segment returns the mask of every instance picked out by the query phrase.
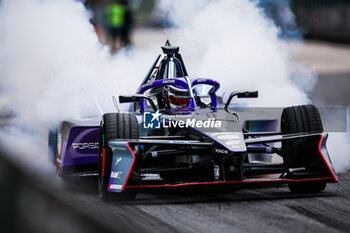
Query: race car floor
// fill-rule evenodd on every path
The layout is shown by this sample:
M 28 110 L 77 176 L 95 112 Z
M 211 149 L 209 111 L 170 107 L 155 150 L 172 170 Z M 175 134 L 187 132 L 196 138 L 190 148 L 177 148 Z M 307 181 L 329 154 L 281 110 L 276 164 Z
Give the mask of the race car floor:
M 94 209 L 95 214 L 99 215 L 104 219 L 106 224 L 110 224 L 117 230 L 122 223 L 129 226 L 128 232 L 135 232 L 141 229 L 146 232 L 277 232 L 350 232 L 350 172 L 340 175 L 340 180 L 338 184 L 328 184 L 326 191 L 319 194 L 291 194 L 287 187 L 272 188 L 239 189 L 223 192 L 199 192 L 173 193 L 167 192 L 147 194 L 138 194 L 136 200 L 125 203 L 103 203 L 97 195 L 97 190 L 86 189 L 82 190 L 71 190 L 66 195 L 72 195 L 82 206 L 89 205 Z

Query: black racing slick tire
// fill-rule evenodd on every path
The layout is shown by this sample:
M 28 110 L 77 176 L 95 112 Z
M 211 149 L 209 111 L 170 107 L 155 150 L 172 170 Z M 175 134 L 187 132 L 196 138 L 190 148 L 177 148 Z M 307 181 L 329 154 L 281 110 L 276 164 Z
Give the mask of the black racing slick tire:
M 323 132 L 323 127 L 320 115 L 318 109 L 313 105 L 302 105 L 300 106 L 294 106 L 283 109 L 281 120 L 281 130 L 282 134 L 290 134 L 307 132 L 312 133 L 319 133 Z M 302 167 L 306 164 L 310 164 L 311 161 L 315 161 L 314 154 L 307 151 L 311 151 L 306 140 L 301 139 L 299 140 L 282 141 L 282 151 L 284 160 L 288 167 Z M 288 184 L 290 191 L 294 193 L 315 193 L 322 192 L 326 187 L 326 182 L 294 182 Z
M 103 201 L 122 201 L 133 200 L 136 196 L 137 192 L 126 190 L 120 193 L 108 192 L 108 186 L 110 177 L 113 154 L 112 151 L 108 145 L 108 142 L 113 139 L 135 139 L 139 138 L 138 123 L 135 113 L 108 113 L 103 115 L 100 128 L 99 146 L 99 150 L 98 171 L 99 175 L 98 179 L 99 193 L 100 196 Z M 102 174 L 103 164 L 103 150 L 105 151 L 104 174 Z

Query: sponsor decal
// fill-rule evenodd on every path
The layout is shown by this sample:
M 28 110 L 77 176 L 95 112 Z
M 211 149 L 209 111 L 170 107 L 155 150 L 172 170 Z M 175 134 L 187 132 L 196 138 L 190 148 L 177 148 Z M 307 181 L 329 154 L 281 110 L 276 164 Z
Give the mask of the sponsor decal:
M 297 168 L 289 168 L 289 172 L 301 171 L 305 171 L 307 169 L 304 167 L 299 167 Z
M 216 153 L 221 154 L 228 154 L 229 153 L 228 150 L 222 149 L 217 149 L 216 147 L 215 151 Z
M 57 137 L 57 148 L 58 154 L 61 154 L 62 144 L 62 134 L 58 134 Z
M 175 83 L 175 80 L 165 80 L 161 83 L 166 84 L 170 84 Z
M 213 118 L 209 118 L 205 120 L 199 120 L 195 118 L 177 119 L 161 119 L 162 114 L 159 111 L 155 112 L 145 112 L 144 115 L 144 128 L 159 129 L 160 129 L 162 125 L 163 128 L 186 128 L 190 127 L 195 128 L 219 128 L 222 126 L 222 122 Z
M 218 165 L 214 165 L 214 179 L 217 180 L 219 179 L 220 175 L 220 169 Z
M 140 175 L 143 181 L 144 180 L 160 180 L 161 178 L 159 174 L 151 173 L 144 173 L 140 174 Z
M 121 190 L 122 189 L 122 185 L 114 184 L 110 184 L 109 187 L 110 190 Z
M 118 164 L 122 159 L 122 157 L 118 157 L 116 160 L 115 165 L 116 167 Z
M 122 175 L 122 172 L 118 171 L 117 172 L 113 171 L 111 173 L 111 178 L 113 178 L 120 179 Z
M 72 145 L 73 149 L 78 150 L 85 150 L 87 149 L 91 150 L 98 149 L 99 147 L 99 143 L 97 142 L 89 142 L 91 143 L 85 142 L 81 142 L 75 143 L 76 142 L 72 143 Z

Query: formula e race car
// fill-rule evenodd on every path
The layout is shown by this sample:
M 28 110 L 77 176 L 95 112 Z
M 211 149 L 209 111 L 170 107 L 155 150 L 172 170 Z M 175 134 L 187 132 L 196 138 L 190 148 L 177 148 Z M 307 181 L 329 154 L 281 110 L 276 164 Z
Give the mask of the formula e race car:
M 50 157 L 60 176 L 68 177 L 98 176 L 99 195 L 104 199 L 128 200 L 134 198 L 138 192 L 149 189 L 176 188 L 229 188 L 239 186 L 275 185 L 286 184 L 292 192 L 309 192 L 314 193 L 323 191 L 328 183 L 338 180 L 326 148 L 327 134 L 323 132 L 323 127 L 318 109 L 312 105 L 293 106 L 283 109 L 280 119 L 246 119 L 242 117 L 244 109 L 237 110 L 231 102 L 235 98 L 258 98 L 258 92 L 232 92 L 224 104 L 223 98 L 216 94 L 221 85 L 215 80 L 203 78 L 190 79 L 178 47 L 172 46 L 168 41 L 162 48 L 164 56 L 159 55 L 135 94 L 128 96 L 119 96 L 119 103 L 129 103 L 130 107 L 127 113 L 117 112 L 104 114 L 102 118 L 62 122 L 58 128 L 50 132 L 49 139 Z

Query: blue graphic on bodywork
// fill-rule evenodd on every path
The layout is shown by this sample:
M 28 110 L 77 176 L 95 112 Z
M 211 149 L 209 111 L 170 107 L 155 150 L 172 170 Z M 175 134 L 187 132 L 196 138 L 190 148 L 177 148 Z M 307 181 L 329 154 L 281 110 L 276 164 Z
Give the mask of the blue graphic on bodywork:
M 134 163 L 135 157 L 134 153 L 130 148 L 127 142 L 114 141 L 110 141 L 108 144 L 112 150 L 113 154 L 109 183 L 108 187 L 108 191 L 113 192 L 122 192 L 124 189 L 128 179 Z

